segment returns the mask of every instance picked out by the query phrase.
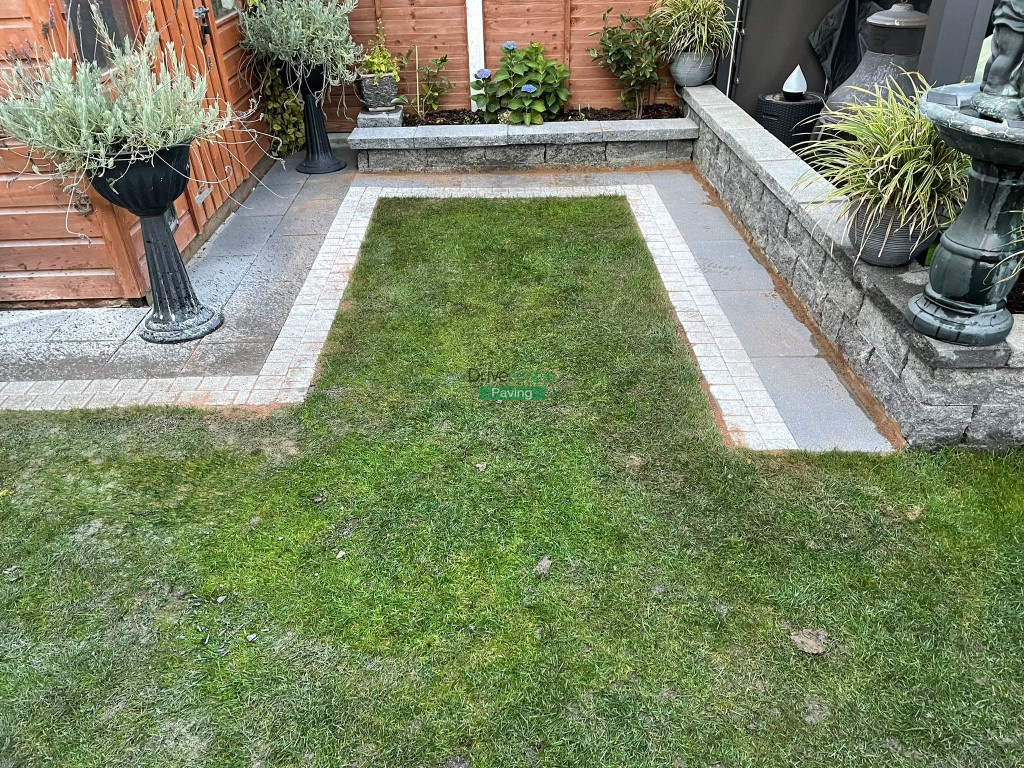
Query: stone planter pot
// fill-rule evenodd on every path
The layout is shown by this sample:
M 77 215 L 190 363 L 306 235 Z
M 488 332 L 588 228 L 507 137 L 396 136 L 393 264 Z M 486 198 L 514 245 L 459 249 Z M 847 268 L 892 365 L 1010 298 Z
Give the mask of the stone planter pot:
M 909 225 L 896 226 L 899 216 L 894 212 L 888 212 L 875 222 L 874 226 L 869 229 L 867 225 L 867 215 L 861 210 L 857 210 L 853 215 L 850 231 L 850 239 L 859 258 L 869 264 L 886 267 L 898 267 L 906 265 L 926 252 L 934 242 L 939 230 L 924 232 Z
M 670 62 L 670 71 L 674 80 L 679 87 L 696 87 L 704 84 L 709 81 L 714 71 L 717 56 L 712 53 L 702 55 L 691 53 L 683 53 Z
M 176 343 L 200 338 L 213 332 L 223 324 L 223 314 L 202 304 L 196 295 L 176 243 L 163 214 L 186 189 L 190 172 L 190 143 L 160 149 L 150 160 L 115 159 L 113 167 L 91 178 L 92 188 L 106 200 L 140 217 L 153 303 L 153 308 L 139 333 L 145 341 L 156 343 Z
M 398 80 L 390 75 L 377 76 L 364 74 L 360 76 L 357 82 L 358 94 L 364 104 L 365 109 L 370 112 L 382 112 L 394 110 L 398 94 Z

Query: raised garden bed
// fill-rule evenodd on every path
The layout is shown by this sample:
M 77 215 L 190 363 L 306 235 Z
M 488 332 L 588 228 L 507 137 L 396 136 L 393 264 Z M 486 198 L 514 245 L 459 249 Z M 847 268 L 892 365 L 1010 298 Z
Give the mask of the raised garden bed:
M 694 146 L 694 162 L 779 275 L 786 281 L 827 340 L 833 344 L 901 427 L 910 445 L 933 446 L 963 443 L 991 447 L 1024 444 L 1024 414 L 1019 405 L 1024 396 L 1024 317 L 1018 317 L 1018 325 L 1008 343 L 982 348 L 957 346 L 929 338 L 912 330 L 902 314 L 908 302 L 927 282 L 927 270 L 916 262 L 899 269 L 873 267 L 859 261 L 844 235 L 837 204 L 823 204 L 831 188 L 820 176 L 811 184 L 802 183 L 813 170 L 714 87 L 687 89 L 683 96 L 700 135 Z
M 404 124 L 413 127 L 423 125 L 464 125 L 483 124 L 480 112 L 466 109 L 426 112 L 422 118 L 414 113 L 405 113 Z M 558 118 L 548 120 L 547 122 L 573 122 L 598 121 L 637 120 L 633 111 L 607 108 L 597 108 L 588 107 L 564 111 Z M 643 119 L 674 119 L 680 116 L 678 105 L 656 104 L 645 108 Z
M 575 121 L 546 123 L 540 126 L 476 125 L 451 125 L 385 128 L 356 128 L 349 137 L 349 146 L 356 151 L 359 170 L 372 172 L 405 171 L 499 170 L 550 167 L 606 167 L 651 166 L 689 161 L 698 128 L 692 120 L 677 117 L 672 119 L 650 119 L 627 121 Z

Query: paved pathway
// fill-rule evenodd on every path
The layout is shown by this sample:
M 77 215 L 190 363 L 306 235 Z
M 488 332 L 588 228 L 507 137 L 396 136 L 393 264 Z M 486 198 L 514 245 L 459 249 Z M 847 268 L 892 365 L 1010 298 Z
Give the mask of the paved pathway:
M 361 176 L 352 171 L 310 178 L 277 166 L 239 212 L 232 216 L 189 267 L 203 300 L 225 307 L 225 328 L 201 341 L 175 346 L 147 345 L 134 335 L 146 309 L 47 310 L 0 313 L 0 409 L 62 409 L 146 404 L 251 405 L 300 402 L 304 398 L 377 200 L 382 196 L 490 197 L 624 195 L 628 198 L 731 439 L 754 449 L 886 450 L 890 447 L 819 352 L 808 329 L 793 316 L 740 236 L 693 176 L 681 170 L 632 173 Z

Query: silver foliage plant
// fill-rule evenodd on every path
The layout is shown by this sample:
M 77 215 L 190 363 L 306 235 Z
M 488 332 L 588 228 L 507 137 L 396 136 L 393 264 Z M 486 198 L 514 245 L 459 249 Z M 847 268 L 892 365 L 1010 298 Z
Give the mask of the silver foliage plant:
M 152 11 L 147 14 L 143 41 L 114 40 L 96 11 L 94 17 L 101 41 L 110 54 L 110 67 L 105 71 L 91 61 L 78 61 L 53 50 L 42 59 L 11 59 L 0 71 L 0 133 L 27 147 L 33 157 L 50 161 L 61 176 L 72 177 L 74 185 L 84 177 L 101 175 L 117 159 L 148 160 L 160 149 L 197 140 L 214 140 L 235 120 L 229 105 L 207 97 L 207 79 L 204 73 L 191 71 L 169 43 L 161 43 Z
M 286 65 L 286 77 L 290 86 L 297 89 L 299 79 L 305 78 L 315 69 L 323 67 L 325 80 L 324 89 L 355 81 L 357 67 L 362 55 L 362 48 L 354 42 L 350 32 L 349 16 L 356 7 L 357 0 L 260 0 L 238 16 L 243 33 L 242 48 L 264 60 L 275 60 Z

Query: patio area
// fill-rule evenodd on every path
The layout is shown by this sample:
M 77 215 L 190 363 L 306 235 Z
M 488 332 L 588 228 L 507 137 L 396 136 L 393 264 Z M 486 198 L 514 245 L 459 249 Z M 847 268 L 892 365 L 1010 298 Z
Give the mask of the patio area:
M 224 308 L 225 326 L 202 340 L 174 345 L 148 345 L 134 334 L 148 310 L 144 308 L 38 310 L 0 313 L 0 410 L 55 410 L 141 405 L 264 406 L 302 402 L 315 378 L 317 363 L 378 199 L 399 196 L 512 198 L 626 196 L 705 380 L 727 441 L 754 449 L 888 451 L 898 431 L 880 426 L 865 412 L 882 413 L 861 390 L 857 396 L 810 329 L 794 315 L 784 287 L 777 284 L 699 180 L 685 169 L 595 173 L 356 174 L 353 154 L 339 144 L 350 165 L 346 172 L 311 177 L 293 171 L 297 157 L 274 169 L 188 266 L 197 291 L 205 303 Z

